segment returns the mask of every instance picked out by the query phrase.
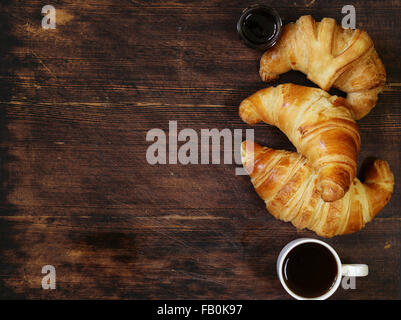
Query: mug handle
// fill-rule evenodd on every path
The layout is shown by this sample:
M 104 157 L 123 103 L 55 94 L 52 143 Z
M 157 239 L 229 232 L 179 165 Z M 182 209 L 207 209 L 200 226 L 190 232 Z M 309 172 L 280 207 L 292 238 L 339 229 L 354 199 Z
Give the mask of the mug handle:
M 364 264 L 343 264 L 342 267 L 342 276 L 355 277 L 363 277 L 368 275 L 369 271 L 368 265 Z

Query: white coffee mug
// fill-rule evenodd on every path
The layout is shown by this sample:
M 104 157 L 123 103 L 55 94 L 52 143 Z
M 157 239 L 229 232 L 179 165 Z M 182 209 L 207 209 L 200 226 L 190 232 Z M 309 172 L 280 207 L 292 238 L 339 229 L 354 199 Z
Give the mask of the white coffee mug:
M 281 251 L 278 257 L 277 264 L 277 270 L 278 276 L 283 287 L 290 295 L 296 299 L 301 300 L 323 300 L 329 298 L 338 288 L 341 282 L 342 276 L 355 277 L 362 277 L 368 275 L 368 266 L 365 264 L 342 264 L 340 259 L 337 253 L 331 246 L 324 242 L 320 240 L 309 238 L 301 238 L 292 241 L 285 246 Z M 303 297 L 299 295 L 294 292 L 289 288 L 284 280 L 283 273 L 283 264 L 287 255 L 291 250 L 300 245 L 306 243 L 317 243 L 327 248 L 331 252 L 335 259 L 337 263 L 337 276 L 334 284 L 329 291 L 318 297 L 310 298 Z

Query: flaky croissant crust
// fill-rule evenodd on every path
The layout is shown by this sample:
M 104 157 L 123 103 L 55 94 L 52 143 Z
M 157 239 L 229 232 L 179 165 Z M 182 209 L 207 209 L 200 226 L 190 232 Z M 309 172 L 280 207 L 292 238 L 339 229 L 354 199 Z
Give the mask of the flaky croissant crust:
M 319 174 L 319 187 L 322 197 L 326 201 L 335 201 L 344 196 L 356 174 L 357 166 L 357 159 L 361 141 L 359 130 L 343 98 L 335 96 L 331 96 L 326 92 L 320 89 L 290 84 L 285 84 L 275 87 L 266 88 L 259 91 L 242 101 L 239 108 L 240 118 L 249 124 L 254 124 L 261 121 L 276 126 L 284 132 L 300 153 L 306 157 Z
M 260 76 L 265 81 L 275 80 L 279 75 L 292 69 L 303 72 L 312 81 L 324 90 L 328 91 L 332 86 L 347 93 L 347 101 L 353 113 L 353 117 L 357 120 L 365 116 L 375 105 L 377 101 L 377 95 L 381 92 L 386 80 L 386 74 L 385 69 L 374 47 L 371 39 L 367 33 L 359 29 L 353 30 L 345 29 L 338 25 L 334 19 L 324 18 L 321 22 L 317 22 L 310 16 L 302 16 L 294 23 L 290 23 L 285 26 L 278 42 L 274 47 L 266 51 L 260 60 Z
M 334 202 L 323 202 L 317 184 L 318 177 L 316 172 L 305 157 L 297 153 L 267 148 L 252 142 L 244 141 L 241 150 L 242 162 L 251 179 L 256 191 L 265 202 L 268 210 L 275 218 L 285 221 L 289 221 L 298 229 L 309 229 L 324 237 L 353 233 L 361 229 L 374 218 L 377 213 L 389 202 L 393 191 L 394 178 L 386 161 L 376 160 L 366 172 L 364 184 L 355 177 L 348 192 L 343 198 Z

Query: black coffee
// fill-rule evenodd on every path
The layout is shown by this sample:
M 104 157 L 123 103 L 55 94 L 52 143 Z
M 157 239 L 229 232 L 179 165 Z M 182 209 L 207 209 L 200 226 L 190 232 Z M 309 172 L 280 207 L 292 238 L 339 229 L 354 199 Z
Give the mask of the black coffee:
M 275 34 L 277 30 L 277 25 L 274 16 L 265 10 L 259 9 L 251 12 L 246 16 L 243 22 L 242 29 L 245 36 L 248 40 L 255 44 L 262 44 L 266 43 L 272 39 Z
M 338 271 L 336 259 L 330 251 L 325 247 L 317 243 L 305 243 L 297 246 L 288 253 L 283 264 L 283 274 L 284 280 L 289 289 L 298 295 L 307 298 L 312 298 L 320 296 L 329 291 L 336 281 Z

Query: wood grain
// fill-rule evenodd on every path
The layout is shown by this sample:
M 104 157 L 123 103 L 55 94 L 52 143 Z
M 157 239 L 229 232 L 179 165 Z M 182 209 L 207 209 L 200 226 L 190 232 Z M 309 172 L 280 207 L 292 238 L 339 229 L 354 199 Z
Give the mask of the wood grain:
M 318 237 L 307 231 L 296 231 L 291 225 L 274 220 L 265 210 L 262 202 L 255 193 L 248 177 L 235 175 L 235 165 L 149 165 L 146 160 L 146 133 L 153 128 L 168 130 L 169 120 L 177 120 L 179 129 L 247 129 L 238 116 L 238 103 L 253 92 L 266 86 L 258 77 L 259 52 L 246 47 L 239 39 L 235 30 L 236 21 L 247 3 L 242 1 L 180 1 L 52 1 L 57 10 L 57 30 L 42 30 L 41 25 L 43 1 L 24 1 L 2 1 L 0 8 L 0 120 L 1 183 L 0 202 L 0 298 L 47 299 L 89 298 L 158 299 L 288 299 L 275 274 L 275 261 L 280 250 L 288 242 L 299 237 Z M 401 5 L 399 1 L 357 1 L 353 2 L 357 12 L 357 26 L 369 32 L 387 69 L 387 85 L 373 111 L 359 122 L 362 139 L 359 163 L 372 156 L 388 160 L 396 178 L 395 192 L 389 205 L 361 232 L 328 240 L 338 251 L 345 263 L 368 263 L 370 268 L 370 277 L 357 280 L 357 290 L 338 290 L 332 299 L 400 299 L 401 194 L 396 182 L 401 178 L 401 106 L 401 42 Z M 286 22 L 295 20 L 299 15 L 311 14 L 317 19 L 328 16 L 341 20 L 341 4 L 336 1 L 301 1 L 263 1 L 275 7 Z M 255 127 L 255 140 L 270 147 L 294 150 L 287 138 L 277 129 L 262 124 Z M 57 290 L 43 290 L 41 269 L 44 264 L 53 264 L 57 271 Z M 301 73 L 289 72 L 273 84 L 289 82 L 314 86 Z

